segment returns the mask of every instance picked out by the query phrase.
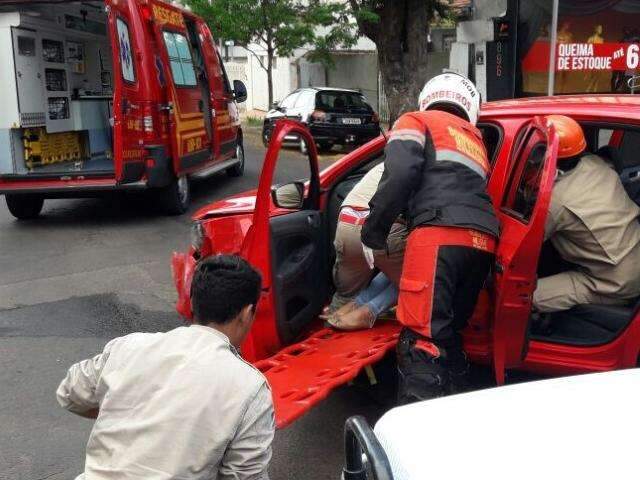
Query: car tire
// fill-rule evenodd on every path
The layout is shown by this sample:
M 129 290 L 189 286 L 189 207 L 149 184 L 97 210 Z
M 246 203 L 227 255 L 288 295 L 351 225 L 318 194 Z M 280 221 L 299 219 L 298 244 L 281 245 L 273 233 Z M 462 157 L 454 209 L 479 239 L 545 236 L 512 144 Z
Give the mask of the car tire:
M 236 153 L 234 158 L 239 158 L 240 162 L 226 170 L 228 176 L 233 177 L 239 177 L 243 175 L 245 166 L 245 157 L 243 143 L 240 141 L 236 147 Z
M 327 153 L 331 151 L 334 145 L 333 143 L 323 142 L 322 142 L 318 144 L 318 151 L 321 153 Z
M 5 198 L 8 209 L 15 218 L 19 220 L 24 220 L 33 219 L 39 216 L 42 210 L 44 202 L 44 197 L 37 195 L 13 195 L 7 194 Z
M 181 176 L 173 179 L 169 185 L 159 190 L 159 199 L 165 213 L 169 215 L 180 215 L 186 212 L 190 204 L 191 197 L 189 179 L 185 176 Z

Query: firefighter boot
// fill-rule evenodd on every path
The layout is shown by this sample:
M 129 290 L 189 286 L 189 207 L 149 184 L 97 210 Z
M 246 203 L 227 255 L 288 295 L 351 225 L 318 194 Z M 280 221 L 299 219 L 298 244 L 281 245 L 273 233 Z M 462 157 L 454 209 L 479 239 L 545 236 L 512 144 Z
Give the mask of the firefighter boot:
M 442 360 L 438 347 L 430 341 L 407 328 L 404 328 L 399 339 L 397 349 L 398 375 L 399 373 L 398 404 L 402 405 L 446 395 L 450 393 L 450 374 Z
M 450 388 L 449 393 L 453 394 L 465 392 L 471 390 L 470 369 L 470 364 L 464 351 L 460 348 L 451 347 L 446 349 L 445 362 L 449 374 Z

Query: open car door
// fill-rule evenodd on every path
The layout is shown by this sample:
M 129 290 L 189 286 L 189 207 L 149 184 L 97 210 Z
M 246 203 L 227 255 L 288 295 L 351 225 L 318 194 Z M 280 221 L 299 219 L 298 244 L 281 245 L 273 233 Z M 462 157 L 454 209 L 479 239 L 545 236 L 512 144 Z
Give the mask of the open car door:
M 504 195 L 498 209 L 498 214 L 501 225 L 500 241 L 497 249 L 495 275 L 496 301 L 494 312 L 493 333 L 494 363 L 497 384 L 504 383 L 506 368 L 518 367 L 524 358 L 528 341 L 528 329 L 533 295 L 536 285 L 536 273 L 556 171 L 558 139 L 554 129 L 546 124 L 543 117 L 536 117 L 524 127 L 520 135 L 520 143 L 515 147 Z
M 395 323 L 378 322 L 373 329 L 347 333 L 319 327 L 318 316 L 328 298 L 329 262 L 328 241 L 326 219 L 320 208 L 320 188 L 316 147 L 309 132 L 302 124 L 289 120 L 280 120 L 275 127 L 262 169 L 251 230 L 243 247 L 244 256 L 263 274 L 263 291 L 253 328 L 242 349 L 246 357 L 257 359 L 273 356 L 255 363 L 268 379 L 272 389 L 277 425 L 279 429 L 292 422 L 326 397 L 330 391 L 354 378 L 363 367 L 379 360 L 395 345 L 399 328 Z M 295 135 L 307 143 L 310 177 L 306 185 L 298 182 L 272 187 L 275 169 L 285 136 Z

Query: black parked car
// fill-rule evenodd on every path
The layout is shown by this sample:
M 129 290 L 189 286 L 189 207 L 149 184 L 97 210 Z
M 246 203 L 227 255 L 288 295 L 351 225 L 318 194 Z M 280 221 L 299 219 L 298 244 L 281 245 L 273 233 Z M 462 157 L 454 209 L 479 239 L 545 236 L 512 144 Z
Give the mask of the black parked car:
M 265 147 L 268 143 L 275 123 L 278 119 L 287 118 L 301 121 L 307 125 L 320 151 L 328 151 L 335 145 L 361 145 L 380 135 L 380 124 L 378 115 L 366 101 L 365 97 L 359 92 L 352 90 L 324 87 L 309 87 L 296 90 L 283 99 L 281 103 L 276 103 L 266 116 L 264 122 L 262 136 Z M 302 151 L 306 151 L 306 147 L 297 136 L 285 139 L 292 144 L 299 144 Z

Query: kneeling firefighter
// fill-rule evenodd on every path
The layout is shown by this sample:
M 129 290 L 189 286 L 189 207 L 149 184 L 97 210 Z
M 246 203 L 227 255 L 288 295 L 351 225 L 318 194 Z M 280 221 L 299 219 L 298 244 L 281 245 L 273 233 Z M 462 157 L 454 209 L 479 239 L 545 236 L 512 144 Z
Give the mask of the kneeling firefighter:
M 419 98 L 420 111 L 405 114 L 398 119 L 390 132 L 386 148 L 385 170 L 375 194 L 370 201 L 370 213 L 364 224 L 361 236 L 365 258 L 372 259 L 374 250 L 385 249 L 387 236 L 394 221 L 403 212 L 411 226 L 402 271 L 397 317 L 403 326 L 397 349 L 399 376 L 399 403 L 403 404 L 456 392 L 465 389 L 469 367 L 459 333 L 472 314 L 480 291 L 488 275 L 495 248 L 499 227 L 486 187 L 490 166 L 480 132 L 475 126 L 479 115 L 480 95 L 472 82 L 460 75 L 449 73 L 432 78 L 424 87 Z

